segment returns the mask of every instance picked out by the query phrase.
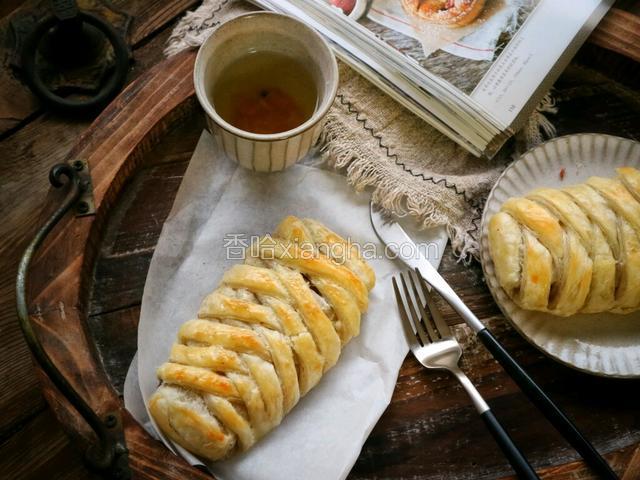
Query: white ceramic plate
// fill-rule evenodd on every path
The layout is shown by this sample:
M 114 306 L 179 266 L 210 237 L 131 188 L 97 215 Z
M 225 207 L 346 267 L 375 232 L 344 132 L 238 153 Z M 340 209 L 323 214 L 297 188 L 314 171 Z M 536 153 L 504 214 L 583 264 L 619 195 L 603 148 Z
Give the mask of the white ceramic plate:
M 488 249 L 487 228 L 488 219 L 499 210 L 503 202 L 512 197 L 522 196 L 537 187 L 560 187 L 583 182 L 590 176 L 615 177 L 615 167 L 630 166 L 640 169 L 640 143 L 627 139 L 599 134 L 577 134 L 558 138 L 545 143 L 526 153 L 505 170 L 490 193 L 483 213 L 481 235 L 481 259 L 486 281 L 495 300 L 505 315 L 519 332 L 530 342 L 555 360 L 585 372 L 602 376 L 632 378 L 640 377 L 640 311 L 625 315 L 607 314 L 584 314 L 563 318 L 540 312 L 532 312 L 521 309 L 511 301 L 498 283 Z

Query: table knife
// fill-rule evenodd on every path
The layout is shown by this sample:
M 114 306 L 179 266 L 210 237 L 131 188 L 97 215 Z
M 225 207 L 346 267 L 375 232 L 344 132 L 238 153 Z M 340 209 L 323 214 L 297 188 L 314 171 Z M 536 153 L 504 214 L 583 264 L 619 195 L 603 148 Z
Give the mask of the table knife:
M 487 328 L 464 303 L 439 273 L 405 231 L 397 222 L 386 219 L 371 203 L 370 210 L 371 223 L 376 234 L 394 255 L 412 269 L 418 269 L 427 283 L 445 299 L 475 333 L 485 346 L 530 400 L 576 450 L 590 467 L 603 479 L 614 479 L 618 478 L 609 465 L 567 416 L 524 370 Z M 411 251 L 412 255 L 402 255 L 403 251 Z

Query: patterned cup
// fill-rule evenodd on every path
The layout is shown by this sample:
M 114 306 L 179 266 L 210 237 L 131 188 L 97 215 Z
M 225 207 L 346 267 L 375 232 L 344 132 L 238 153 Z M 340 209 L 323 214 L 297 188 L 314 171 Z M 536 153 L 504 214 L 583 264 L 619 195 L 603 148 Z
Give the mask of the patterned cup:
M 325 40 L 310 27 L 290 16 L 267 12 L 252 12 L 235 18 L 223 24 L 213 32 L 199 49 L 194 69 L 194 80 L 196 95 L 205 112 L 208 127 L 227 155 L 245 168 L 263 172 L 272 172 L 282 170 L 294 164 L 306 155 L 318 139 L 327 113 L 335 97 L 338 84 L 338 67 L 334 56 Z M 294 129 L 272 134 L 259 134 L 245 131 L 233 126 L 222 118 L 214 109 L 212 91 L 220 74 L 229 65 L 248 52 L 256 49 L 284 54 L 294 58 L 307 66 L 314 80 L 318 96 L 316 109 L 309 119 Z

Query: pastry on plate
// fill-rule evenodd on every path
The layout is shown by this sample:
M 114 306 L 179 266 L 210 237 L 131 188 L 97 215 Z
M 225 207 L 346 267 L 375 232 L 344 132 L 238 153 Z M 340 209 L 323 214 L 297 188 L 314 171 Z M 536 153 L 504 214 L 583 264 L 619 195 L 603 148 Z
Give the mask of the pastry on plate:
M 430 23 L 442 25 L 450 27 L 461 27 L 469 24 L 476 20 L 481 13 L 485 4 L 485 0 L 401 0 L 404 8 L 409 14 L 416 16 Z
M 501 210 L 490 219 L 488 232 L 489 248 L 498 281 L 503 289 L 515 303 L 524 309 L 548 312 L 560 316 L 568 316 L 578 313 L 596 313 L 605 312 L 626 313 L 640 308 L 640 171 L 626 167 L 617 169 L 618 177 L 614 179 L 597 177 L 591 177 L 583 184 L 558 189 L 542 188 L 532 191 L 524 198 L 510 198 L 502 205 Z
M 210 460 L 224 459 L 250 448 L 254 443 L 279 424 L 282 419 L 337 361 L 343 346 L 359 333 L 361 316 L 367 309 L 368 295 L 375 282 L 374 271 L 360 256 L 357 248 L 318 222 L 290 216 L 284 219 L 272 235 L 261 238 L 248 249 L 245 263 L 236 265 L 225 272 L 219 286 L 203 300 L 196 318 L 188 321 L 181 326 L 167 361 L 157 371 L 161 384 L 149 401 L 149 409 L 157 425 L 168 438 L 195 454 Z

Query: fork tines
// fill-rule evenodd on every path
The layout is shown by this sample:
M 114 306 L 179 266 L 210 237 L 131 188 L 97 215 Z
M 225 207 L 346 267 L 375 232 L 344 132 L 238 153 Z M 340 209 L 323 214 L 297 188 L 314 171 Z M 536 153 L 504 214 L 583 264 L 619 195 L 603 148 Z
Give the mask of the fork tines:
M 411 328 L 413 335 L 417 337 L 420 344 L 426 345 L 452 336 L 450 328 L 444 320 L 434 303 L 434 298 L 429 287 L 417 268 L 416 268 L 415 273 L 409 270 L 406 274 L 400 273 L 399 276 L 402 287 L 402 294 L 395 277 L 392 280 L 394 291 L 403 323 Z M 407 285 L 406 276 L 411 287 Z

